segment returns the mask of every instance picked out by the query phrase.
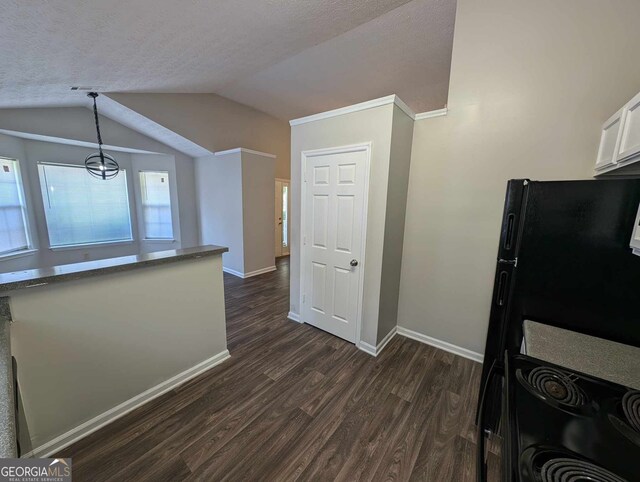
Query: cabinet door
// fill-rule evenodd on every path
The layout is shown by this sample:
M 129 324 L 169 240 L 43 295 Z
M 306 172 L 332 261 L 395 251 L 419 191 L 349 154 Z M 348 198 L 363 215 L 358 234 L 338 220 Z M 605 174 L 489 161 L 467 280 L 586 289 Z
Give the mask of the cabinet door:
M 624 109 L 623 107 L 604 123 L 602 130 L 599 150 L 596 162 L 595 169 L 598 170 L 614 166 L 616 163 L 621 131 L 621 122 Z
M 638 94 L 626 104 L 623 110 L 622 121 L 622 133 L 620 143 L 618 150 L 617 161 L 626 161 L 632 158 L 640 155 L 640 94 Z

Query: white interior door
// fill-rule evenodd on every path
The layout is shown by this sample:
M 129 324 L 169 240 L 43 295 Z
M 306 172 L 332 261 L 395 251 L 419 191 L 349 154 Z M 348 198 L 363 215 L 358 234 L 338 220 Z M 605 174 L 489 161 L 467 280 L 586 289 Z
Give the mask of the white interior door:
M 305 153 L 303 160 L 304 182 L 303 200 L 302 259 L 302 321 L 308 323 L 351 342 L 356 342 L 358 313 L 360 304 L 363 263 L 362 256 L 365 216 L 365 200 L 369 153 L 368 146 L 357 148 L 310 153 Z
M 278 178 L 275 182 L 275 256 L 277 257 L 289 255 L 289 229 L 290 231 L 289 220 L 290 192 L 290 181 Z

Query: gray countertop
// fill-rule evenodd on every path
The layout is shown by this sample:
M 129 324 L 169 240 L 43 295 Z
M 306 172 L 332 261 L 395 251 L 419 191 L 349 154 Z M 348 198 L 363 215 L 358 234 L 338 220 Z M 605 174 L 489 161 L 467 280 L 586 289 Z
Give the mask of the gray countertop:
M 531 321 L 526 319 L 524 326 L 525 351 L 527 355 L 574 370 L 629 387 L 640 390 L 640 348 L 611 341 Z
M 229 248 L 211 245 L 177 250 L 170 250 L 145 254 L 91 261 L 9 273 L 0 274 L 0 292 L 5 292 L 32 287 L 45 285 L 62 281 L 75 280 L 98 275 L 125 271 L 144 267 L 157 265 L 221 254 L 228 251 Z
M 0 458 L 14 458 L 17 456 L 16 439 L 16 427 L 13 385 L 13 375 L 10 346 L 9 325 L 11 318 L 7 297 L 0 297 Z

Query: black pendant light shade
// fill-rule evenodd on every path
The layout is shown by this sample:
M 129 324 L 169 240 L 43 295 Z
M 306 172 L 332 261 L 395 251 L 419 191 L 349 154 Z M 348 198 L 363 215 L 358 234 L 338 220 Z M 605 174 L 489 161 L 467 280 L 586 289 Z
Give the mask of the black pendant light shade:
M 93 98 L 93 107 L 96 129 L 99 151 L 96 153 L 90 154 L 85 160 L 85 167 L 92 176 L 99 179 L 106 180 L 111 179 L 117 176 L 119 172 L 119 166 L 115 159 L 108 154 L 105 154 L 102 149 L 102 141 L 100 132 L 96 99 L 99 94 L 95 92 L 91 92 L 86 95 Z

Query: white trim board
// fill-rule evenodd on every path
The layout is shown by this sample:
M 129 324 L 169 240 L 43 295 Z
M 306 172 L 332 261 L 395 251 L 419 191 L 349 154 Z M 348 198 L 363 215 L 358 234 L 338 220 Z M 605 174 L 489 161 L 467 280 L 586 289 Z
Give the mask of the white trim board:
M 391 95 L 352 105 L 300 118 L 294 119 L 289 121 L 290 126 L 294 126 L 356 112 L 378 107 L 390 104 L 394 104 L 398 107 L 413 120 L 420 120 L 447 115 L 448 111 L 447 107 L 440 109 L 419 113 L 416 114 L 398 95 Z
M 330 118 L 351 113 L 365 110 L 391 104 L 395 104 L 408 115 L 411 119 L 415 119 L 415 114 L 397 95 L 393 94 L 388 96 L 328 111 L 288 121 L 291 127 L 307 123 Z
M 229 350 L 225 350 L 203 361 L 184 371 L 124 402 L 81 424 L 69 431 L 22 455 L 21 458 L 42 457 L 48 457 L 54 454 L 136 409 L 141 406 L 197 376 L 230 358 Z
M 448 112 L 448 108 L 444 107 L 446 108 L 420 113 L 415 115 L 415 121 L 431 118 L 443 116 L 446 116 Z
M 375 347 L 365 342 L 361 341 L 357 343 L 357 347 L 361 350 L 375 357 L 377 357 L 383 350 L 386 346 L 393 338 L 397 333 L 397 327 L 393 327 L 393 328 Z
M 276 265 L 272 266 L 253 271 L 245 273 L 237 271 L 227 267 L 223 267 L 223 271 L 227 273 L 244 279 L 263 274 L 271 272 L 276 271 Z
M 300 319 L 300 318 L 299 314 L 289 311 L 287 317 L 290 320 L 299 323 L 303 323 Z
M 402 336 L 430 345 L 443 350 L 463 357 L 481 363 L 483 362 L 483 355 L 479 353 L 452 344 L 423 334 L 409 329 L 397 326 L 397 333 Z
M 277 156 L 273 154 L 263 152 L 239 147 L 240 148 L 235 148 L 222 151 L 218 151 L 213 154 L 216 156 L 220 156 L 234 153 L 238 153 L 242 152 L 252 154 L 259 155 L 271 158 L 276 158 Z

